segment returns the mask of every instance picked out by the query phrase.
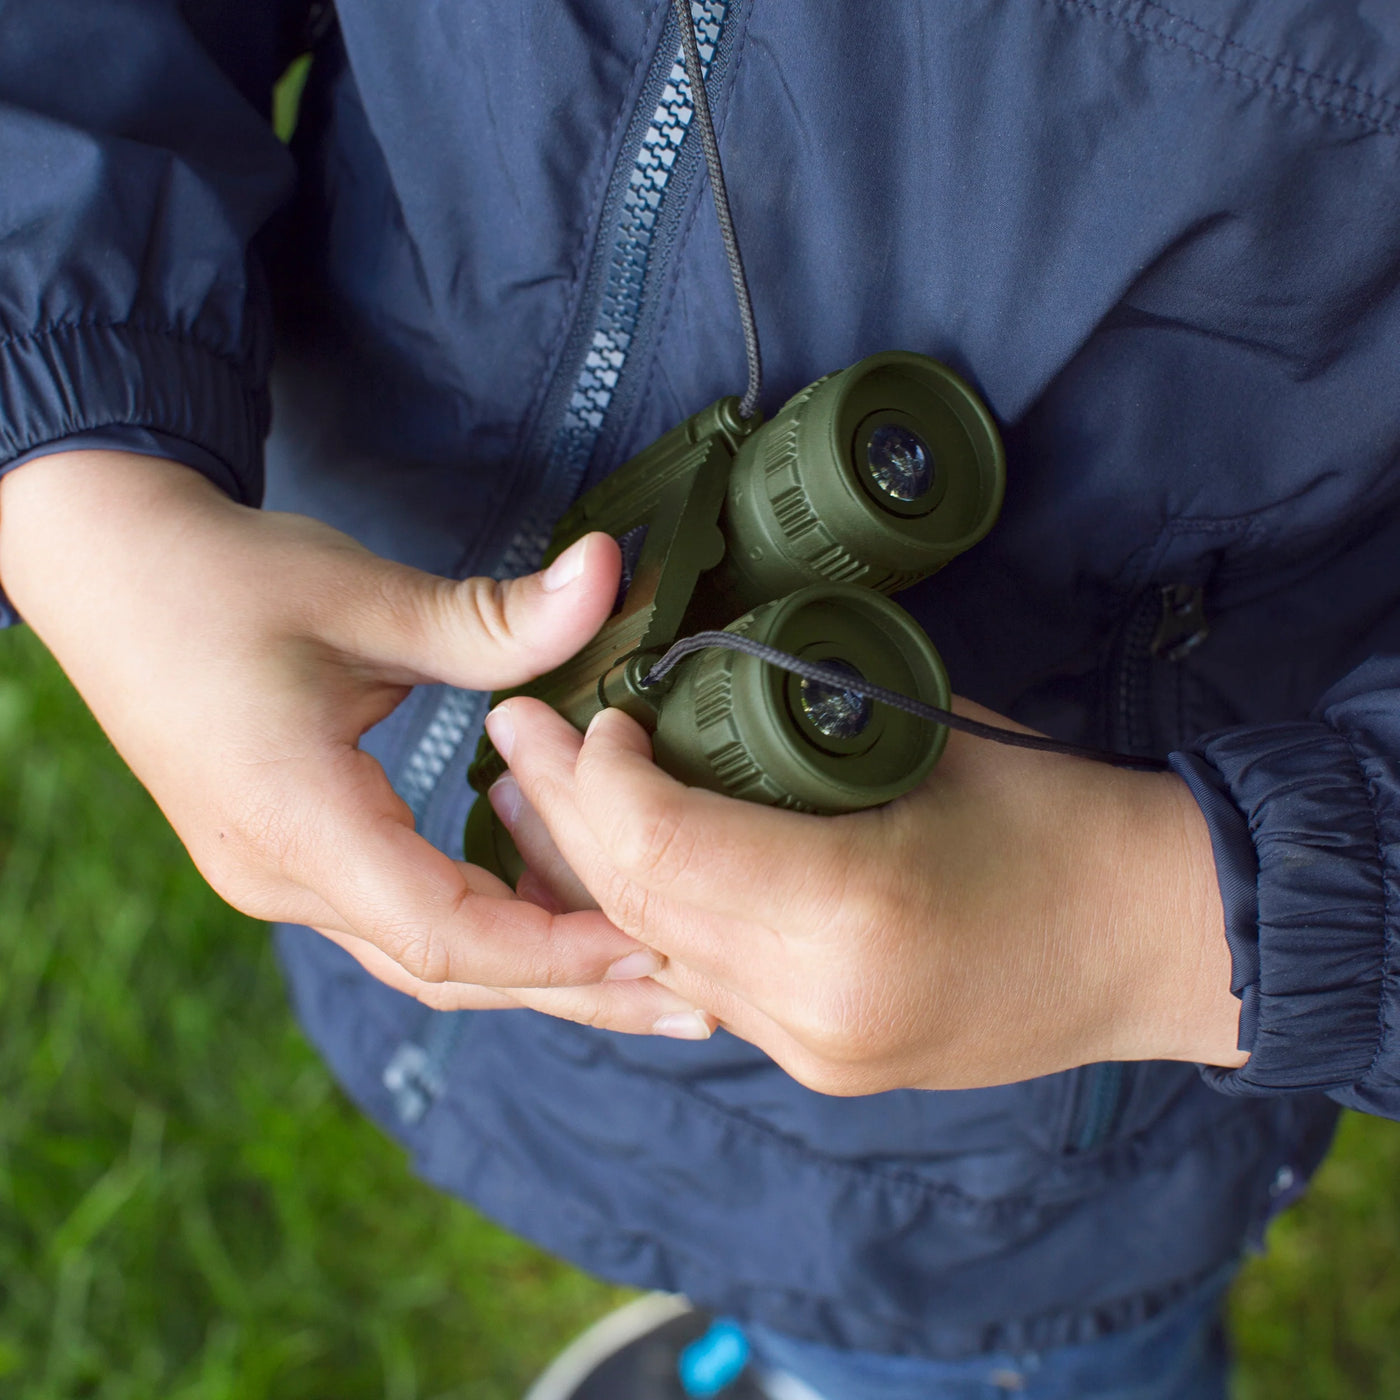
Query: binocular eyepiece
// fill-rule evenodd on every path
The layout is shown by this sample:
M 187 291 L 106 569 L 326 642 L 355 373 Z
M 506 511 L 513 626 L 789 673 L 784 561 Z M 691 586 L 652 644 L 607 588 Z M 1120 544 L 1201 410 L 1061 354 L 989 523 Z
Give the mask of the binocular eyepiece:
M 683 664 L 674 686 L 659 703 L 653 743 L 657 762 L 682 781 L 753 801 L 807 811 L 850 811 L 893 800 L 925 777 L 941 753 L 947 733 L 903 711 L 876 704 L 860 692 L 805 679 L 772 666 L 755 655 L 714 648 Z M 789 653 L 944 709 L 950 698 L 946 672 L 928 639 L 909 615 L 880 594 L 848 584 L 810 585 L 757 608 L 725 629 Z
M 623 707 L 651 731 L 657 763 L 685 783 L 790 809 L 829 814 L 878 805 L 902 795 L 927 777 L 946 744 L 947 730 L 835 685 L 799 678 L 749 654 L 714 649 L 689 658 L 661 682 L 645 683 L 653 664 L 678 638 L 720 628 L 945 709 L 950 687 L 941 659 L 918 624 L 886 596 L 933 573 L 982 537 L 996 519 L 1004 489 L 1004 455 L 995 423 L 973 391 L 947 367 L 920 355 L 893 352 L 872 356 L 799 392 L 768 423 L 739 417 L 737 399 L 725 398 L 684 422 L 590 490 L 558 523 L 547 560 L 592 529 L 607 531 L 623 544 L 627 576 L 616 612 L 582 651 L 550 674 L 492 699 L 527 693 L 546 701 L 580 729 L 605 705 Z M 467 824 L 466 857 L 514 883 L 524 867 L 488 803 L 478 801 Z M 485 737 L 468 776 L 482 794 L 506 767 Z
M 888 595 L 925 577 L 982 538 L 997 516 L 1004 486 L 1004 459 L 997 430 L 988 412 L 965 383 L 944 366 L 920 355 L 893 353 L 874 356 L 815 383 L 792 398 L 767 425 L 747 438 L 737 453 L 726 500 L 727 570 L 743 581 L 742 592 L 750 605 L 818 580 L 856 584 Z

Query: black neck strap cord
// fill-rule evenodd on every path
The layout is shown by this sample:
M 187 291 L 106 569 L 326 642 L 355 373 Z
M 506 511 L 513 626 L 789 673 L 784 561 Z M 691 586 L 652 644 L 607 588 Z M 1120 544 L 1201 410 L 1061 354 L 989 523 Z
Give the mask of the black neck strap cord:
M 1163 772 L 1168 766 L 1164 760 L 1076 745 L 981 723 L 858 679 L 842 670 L 805 661 L 778 649 L 732 633 L 707 630 L 676 642 L 646 675 L 645 686 L 659 682 L 682 658 L 701 649 L 720 647 L 742 652 L 803 678 L 840 690 L 854 692 L 959 732 L 1011 746 L 1083 758 L 1132 769 Z M 745 347 L 748 383 L 738 412 L 745 419 L 753 416 L 761 390 L 762 370 L 756 321 L 730 208 L 689 0 L 672 0 L 701 143 L 703 147 L 715 210 L 736 294 Z
M 1006 729 L 962 716 L 868 682 L 844 669 L 805 660 L 738 634 L 721 631 L 702 631 L 675 643 L 650 670 L 641 683 L 648 687 L 660 682 L 685 656 L 714 646 L 752 656 L 779 669 L 836 690 L 856 693 L 933 723 L 937 723 L 963 733 L 1009 746 L 1070 756 L 1143 771 L 1166 771 L 1169 765 L 1160 758 L 1138 756 L 1060 741 L 1043 736 Z
M 686 71 L 707 168 L 715 211 L 736 294 L 745 347 L 748 382 L 738 410 L 743 419 L 753 417 L 761 391 L 762 369 L 757 328 L 749 289 L 731 213 L 712 116 L 710 110 L 698 42 L 690 9 L 690 0 L 673 0 L 673 7 L 679 30 Z

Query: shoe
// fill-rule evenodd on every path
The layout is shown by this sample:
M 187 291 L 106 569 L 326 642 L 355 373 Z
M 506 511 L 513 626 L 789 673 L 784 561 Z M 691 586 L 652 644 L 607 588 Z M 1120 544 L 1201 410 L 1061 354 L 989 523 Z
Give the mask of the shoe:
M 569 1344 L 529 1389 L 524 1400 L 716 1400 L 767 1400 L 767 1394 L 748 1367 L 748 1344 L 737 1325 L 698 1311 L 680 1295 L 655 1293 L 641 1297 L 604 1317 Z

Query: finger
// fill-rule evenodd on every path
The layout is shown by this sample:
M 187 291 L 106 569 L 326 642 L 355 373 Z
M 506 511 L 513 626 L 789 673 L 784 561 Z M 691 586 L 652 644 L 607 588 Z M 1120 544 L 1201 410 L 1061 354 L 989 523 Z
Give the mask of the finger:
M 770 981 L 784 982 L 787 974 L 783 962 L 768 956 L 782 940 L 775 931 L 730 914 L 718 914 L 678 903 L 633 883 L 618 870 L 575 805 L 573 764 L 584 742 L 577 732 L 542 706 L 526 702 L 540 712 L 540 723 L 517 744 L 514 756 L 523 781 L 527 781 L 551 839 L 614 924 L 663 955 L 683 947 L 692 966 L 720 984 L 744 987 L 750 994 L 764 995 Z M 488 716 L 487 727 L 497 742 L 514 742 L 502 729 L 502 720 L 519 711 L 514 700 Z
M 415 977 L 375 945 L 331 925 L 312 925 L 315 931 L 350 954 L 368 972 L 380 982 L 437 1010 L 492 1009 L 519 1008 L 520 1002 L 502 989 L 452 982 L 426 982 Z
M 628 981 L 604 983 L 598 986 L 547 990 L 522 989 L 518 994 L 521 1004 L 537 1011 L 600 1029 L 636 1035 L 657 1035 L 675 1039 L 706 1040 L 718 1026 L 715 1017 L 649 978 Z
M 613 538 L 595 532 L 575 542 L 544 571 L 502 582 L 477 576 L 458 582 L 386 562 L 369 575 L 372 591 L 361 606 L 341 609 L 328 642 L 379 665 L 387 678 L 405 682 L 442 681 L 464 688 L 489 690 L 519 684 L 561 664 L 590 639 L 613 608 L 620 575 L 620 552 Z
M 532 806 L 526 801 L 514 776 L 508 772 L 493 785 L 488 794 L 493 809 L 511 836 L 533 879 L 526 888 L 538 892 L 541 886 L 549 901 L 545 906 L 557 911 L 599 908 L 598 904 L 563 856 L 549 831 Z
M 677 782 L 654 764 L 645 730 L 619 710 L 605 710 L 595 718 L 584 741 L 574 737 L 570 726 L 540 702 L 518 697 L 497 708 L 490 720 L 494 736 L 506 717 L 513 728 L 511 767 L 525 795 L 585 883 L 609 908 L 598 879 L 620 876 L 649 893 L 724 918 L 775 926 L 830 916 L 844 896 L 840 876 L 855 845 L 867 837 L 849 818 L 815 817 L 733 799 Z M 673 950 L 692 960 L 696 949 L 684 947 Z M 581 824 L 591 839 L 593 854 L 579 834 Z
M 248 873 L 238 884 L 236 892 L 224 891 L 224 896 L 251 917 L 271 922 L 307 925 L 323 932 L 332 928 L 342 935 L 353 936 L 351 930 L 339 913 L 316 892 L 276 872 Z M 457 865 L 468 888 L 473 894 L 510 899 L 511 889 L 492 873 L 459 860 Z M 561 906 L 554 912 L 564 912 Z
M 604 910 L 623 927 L 673 956 L 655 978 L 692 1004 L 706 1007 L 726 1028 L 757 1045 L 805 1083 L 828 1092 L 851 1092 L 861 1082 L 843 1056 L 847 1021 L 859 999 L 831 986 L 830 966 L 816 976 L 805 975 L 804 949 L 783 948 L 783 934 L 748 917 L 752 900 L 721 915 L 647 891 L 609 874 L 608 853 L 574 803 L 581 790 L 574 777 L 590 744 L 539 702 L 516 700 L 498 708 L 489 722 L 495 742 L 511 747 L 511 763 L 563 853 L 602 900 Z M 636 757 L 651 770 L 645 735 L 636 727 L 620 726 Z M 775 867 L 750 849 L 744 855 L 761 876 Z M 723 806 L 745 812 L 745 804 L 716 799 Z M 502 715 L 511 718 L 512 732 L 503 734 Z M 608 722 L 596 721 L 590 737 Z M 751 880 L 747 863 L 740 875 Z
M 430 982 L 462 982 L 497 987 L 551 987 L 601 982 L 617 961 L 642 950 L 595 910 L 555 915 L 511 895 L 504 885 L 481 872 L 474 888 L 463 866 L 438 851 L 413 830 L 411 813 L 390 787 L 377 762 L 352 748 L 322 780 L 319 812 L 311 815 L 315 839 L 305 840 L 293 876 L 335 910 L 334 925 L 378 947 L 418 979 Z
M 716 1027 L 715 1018 L 650 978 L 609 982 L 590 987 L 510 990 L 458 983 L 431 983 L 415 978 L 374 945 L 332 929 L 316 930 L 350 953 L 365 969 L 383 983 L 437 1010 L 489 1010 L 529 1008 L 563 1019 L 626 1034 L 654 1034 L 683 1039 L 706 1039 Z

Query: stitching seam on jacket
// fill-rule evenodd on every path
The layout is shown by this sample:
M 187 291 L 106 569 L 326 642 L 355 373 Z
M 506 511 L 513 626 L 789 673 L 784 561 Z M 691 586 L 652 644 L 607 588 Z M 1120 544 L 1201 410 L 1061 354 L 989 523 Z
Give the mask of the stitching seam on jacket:
M 1383 135 L 1400 135 L 1400 104 L 1352 83 L 1292 64 L 1279 57 L 1255 50 L 1209 30 L 1151 0 L 1144 0 L 1133 18 L 1127 12 L 1129 6 L 1110 7 L 1096 0 L 1048 0 L 1061 11 L 1086 15 L 1149 41 L 1166 50 L 1181 50 L 1254 91 L 1304 105 L 1324 115 L 1351 120 Z M 1168 24 L 1179 25 L 1189 33 L 1184 36 L 1165 32 Z M 1266 66 L 1263 74 L 1247 72 L 1247 65 Z M 1362 100 L 1360 104 L 1338 95 L 1348 93 Z M 1312 94 L 1305 89 L 1314 84 L 1323 90 Z

